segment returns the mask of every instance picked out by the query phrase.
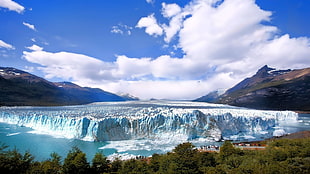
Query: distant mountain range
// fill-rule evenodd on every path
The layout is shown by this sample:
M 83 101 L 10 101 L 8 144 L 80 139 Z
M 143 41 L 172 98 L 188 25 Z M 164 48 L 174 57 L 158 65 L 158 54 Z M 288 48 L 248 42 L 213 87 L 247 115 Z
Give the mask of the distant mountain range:
M 0 106 L 19 106 L 23 105 L 32 106 L 49 106 L 66 105 L 70 105 L 85 104 L 95 102 L 116 101 L 137 100 L 129 96 L 124 97 L 95 88 L 81 87 L 73 83 L 67 82 L 60 82 L 54 83 L 24 71 L 13 68 L 4 67 L 0 67 Z
M 295 70 L 276 70 L 267 66 L 263 66 L 254 76 L 245 79 L 235 86 L 229 89 L 224 94 L 223 90 L 217 90 L 199 98 L 193 101 L 218 103 L 251 108 L 261 109 L 288 110 L 305 111 L 310 112 L 310 68 Z M 138 100 L 138 98 L 133 97 L 128 94 L 122 95 L 118 95 L 104 91 L 100 89 L 96 88 L 81 87 L 73 83 L 67 82 L 60 82 L 54 83 L 24 71 L 13 68 L 4 67 L 0 67 L 0 106 L 47 106 L 70 105 L 86 104 L 94 102 L 117 101 Z
M 235 86 L 226 91 L 224 94 L 220 94 L 217 92 L 213 92 L 205 96 L 199 98 L 194 101 L 197 101 L 219 103 L 251 108 L 262 109 L 287 110 L 306 111 L 310 111 L 310 68 L 301 69 L 297 70 L 275 70 L 274 68 L 270 68 L 267 65 L 258 70 L 258 72 L 254 76 L 245 79 Z

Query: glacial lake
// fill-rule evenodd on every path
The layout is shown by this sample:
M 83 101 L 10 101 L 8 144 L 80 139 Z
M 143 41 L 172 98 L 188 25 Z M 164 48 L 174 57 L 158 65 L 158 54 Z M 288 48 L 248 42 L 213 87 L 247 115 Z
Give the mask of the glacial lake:
M 124 159 L 136 156 L 150 156 L 155 153 L 165 153 L 172 150 L 177 145 L 183 142 L 190 141 L 196 146 L 213 145 L 220 145 L 222 142 L 216 142 L 209 139 L 199 138 L 188 139 L 188 136 L 184 136 L 182 134 L 175 134 L 172 136 L 168 133 L 161 133 L 159 138 L 142 138 L 125 140 L 109 141 L 101 141 L 97 142 L 93 141 L 86 141 L 74 138 L 67 138 L 57 135 L 58 136 L 53 135 L 27 127 L 14 124 L 2 123 L 0 125 L 0 142 L 8 145 L 11 150 L 15 148 L 22 152 L 28 151 L 35 156 L 35 159 L 40 161 L 48 159 L 51 153 L 56 152 L 64 159 L 71 148 L 75 146 L 79 148 L 87 154 L 88 161 L 91 161 L 96 152 L 101 152 L 111 158 L 118 157 L 118 156 Z M 283 130 L 286 133 L 291 133 L 306 130 L 310 130 L 310 114 L 299 114 L 297 121 L 279 121 L 279 130 Z M 226 106 L 194 104 L 188 102 L 186 103 L 179 103 L 175 104 L 165 103 L 164 106 L 156 104 L 152 104 L 151 106 L 142 104 L 129 106 L 136 110 L 136 108 L 151 107 L 151 108 L 162 107 L 167 110 L 176 110 L 180 108 L 198 109 L 215 108 L 221 109 Z M 242 136 L 238 135 L 229 137 L 235 137 L 235 141 L 242 140 L 258 140 L 265 137 Z M 34 107 L 32 111 L 37 112 L 41 108 Z M 90 107 L 94 106 L 84 105 L 86 106 L 75 106 L 79 108 Z M 53 110 L 64 109 L 61 107 L 55 107 L 57 108 L 52 108 Z M 4 112 L 6 110 L 0 107 L 0 111 Z M 239 109 L 232 107 L 233 108 L 227 107 L 239 111 Z M 26 109 L 31 111 L 31 107 Z M 147 115 L 145 110 L 142 111 Z M 99 107 L 105 107 L 105 103 L 104 105 Z M 119 104 L 111 104 L 115 106 Z M 245 108 L 244 112 L 248 112 Z M 240 109 L 242 112 L 244 108 Z

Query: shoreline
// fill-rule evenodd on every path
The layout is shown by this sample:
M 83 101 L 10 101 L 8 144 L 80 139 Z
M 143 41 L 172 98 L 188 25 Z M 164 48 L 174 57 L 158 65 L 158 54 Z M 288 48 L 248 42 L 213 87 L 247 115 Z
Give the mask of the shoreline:
M 293 133 L 287 134 L 280 136 L 276 136 L 259 141 L 254 141 L 238 142 L 233 142 L 234 145 L 242 144 L 250 146 L 259 144 L 259 146 L 266 146 L 267 144 L 267 142 L 275 140 L 284 139 L 305 139 L 310 138 L 310 130 L 305 130 L 307 131 L 301 131 Z M 250 145 L 248 145 L 249 143 Z

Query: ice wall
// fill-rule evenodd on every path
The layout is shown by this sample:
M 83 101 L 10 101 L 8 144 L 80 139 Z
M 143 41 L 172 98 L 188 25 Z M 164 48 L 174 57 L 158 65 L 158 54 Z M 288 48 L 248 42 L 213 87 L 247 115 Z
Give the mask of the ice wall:
M 266 111 L 252 110 L 225 106 L 207 105 L 188 103 L 187 104 L 181 103 L 167 103 L 164 105 L 146 103 L 135 103 L 125 104 L 119 103 L 87 105 L 83 106 L 67 107 L 4 107 L 0 108 L 0 122 L 15 124 L 32 128 L 40 132 L 69 138 L 73 138 L 94 141 L 107 141 L 137 139 L 150 138 L 155 139 L 165 135 L 169 137 L 182 135 L 187 137 L 188 140 L 199 138 L 205 138 L 211 141 L 218 141 L 224 138 L 228 139 L 232 136 L 251 135 L 249 136 L 272 135 L 280 120 L 296 121 L 298 116 L 296 113 L 288 111 Z

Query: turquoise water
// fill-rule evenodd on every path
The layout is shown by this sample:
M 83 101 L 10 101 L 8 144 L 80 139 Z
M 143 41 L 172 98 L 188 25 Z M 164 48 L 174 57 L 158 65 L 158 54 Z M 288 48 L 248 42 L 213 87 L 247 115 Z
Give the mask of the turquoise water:
M 6 145 L 11 149 L 17 148 L 20 152 L 25 153 L 23 152 L 28 151 L 35 156 L 35 159 L 40 161 L 48 159 L 51 153 L 55 152 L 62 156 L 63 160 L 69 151 L 72 147 L 76 146 L 86 153 L 90 162 L 96 152 L 103 152 L 107 156 L 115 153 L 115 149 L 107 149 L 103 150 L 98 148 L 106 145 L 108 143 L 100 142 L 90 142 L 72 139 L 58 138 L 53 137 L 48 135 L 40 134 L 33 133 L 33 129 L 25 127 L 21 127 L 16 125 L 12 125 L 3 123 L 0 123 L 0 141 Z

